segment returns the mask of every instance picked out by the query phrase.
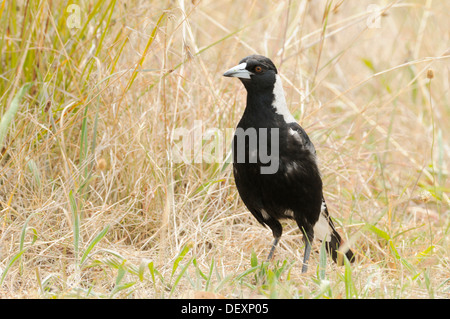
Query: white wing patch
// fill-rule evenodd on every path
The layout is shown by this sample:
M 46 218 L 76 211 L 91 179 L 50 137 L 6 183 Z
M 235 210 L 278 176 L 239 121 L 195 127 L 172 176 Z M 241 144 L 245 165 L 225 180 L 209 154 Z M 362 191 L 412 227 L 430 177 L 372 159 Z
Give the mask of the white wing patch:
M 288 133 L 291 136 L 301 145 L 305 144 L 304 143 L 300 132 L 291 128 L 289 128 Z

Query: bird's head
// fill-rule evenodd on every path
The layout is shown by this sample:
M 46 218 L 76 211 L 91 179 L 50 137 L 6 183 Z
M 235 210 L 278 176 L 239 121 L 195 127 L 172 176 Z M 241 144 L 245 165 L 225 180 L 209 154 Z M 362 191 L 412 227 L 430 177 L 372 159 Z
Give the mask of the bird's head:
M 238 65 L 234 66 L 223 74 L 223 76 L 230 77 L 235 77 L 239 78 L 244 85 L 246 87 L 247 91 L 252 90 L 258 90 L 265 89 L 274 85 L 276 80 L 277 69 L 273 63 L 269 58 L 259 55 L 250 55 L 241 60 Z

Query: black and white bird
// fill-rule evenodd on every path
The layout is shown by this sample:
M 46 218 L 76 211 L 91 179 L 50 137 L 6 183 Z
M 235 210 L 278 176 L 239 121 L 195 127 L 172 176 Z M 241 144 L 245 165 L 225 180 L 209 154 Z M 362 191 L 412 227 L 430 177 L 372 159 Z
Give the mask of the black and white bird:
M 241 60 L 238 65 L 225 72 L 223 76 L 239 78 L 247 90 L 247 105 L 235 133 L 233 143 L 233 173 L 238 191 L 245 205 L 253 215 L 262 225 L 270 227 L 273 233 L 274 239 L 268 258 L 270 261 L 282 234 L 281 219 L 294 219 L 303 234 L 305 248 L 302 272 L 306 272 L 313 239 L 326 240 L 326 249 L 336 263 L 340 254 L 345 254 L 349 261 L 353 261 L 354 256 L 351 250 L 340 252 L 342 241 L 329 215 L 323 195 L 321 177 L 317 163 L 315 148 L 304 130 L 288 110 L 280 77 L 274 64 L 270 59 L 260 55 L 251 55 Z M 272 163 L 267 162 L 272 158 Z

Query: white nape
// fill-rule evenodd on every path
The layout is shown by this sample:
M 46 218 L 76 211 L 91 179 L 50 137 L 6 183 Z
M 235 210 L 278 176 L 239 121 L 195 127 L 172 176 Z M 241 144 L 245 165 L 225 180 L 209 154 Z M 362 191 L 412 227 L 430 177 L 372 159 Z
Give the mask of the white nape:
M 289 123 L 296 122 L 295 118 L 293 116 L 290 112 L 287 106 L 283 88 L 282 83 L 280 76 L 277 73 L 275 76 L 276 78 L 274 86 L 273 95 L 274 93 L 274 101 L 272 105 L 275 109 L 276 113 L 282 115 L 286 123 Z

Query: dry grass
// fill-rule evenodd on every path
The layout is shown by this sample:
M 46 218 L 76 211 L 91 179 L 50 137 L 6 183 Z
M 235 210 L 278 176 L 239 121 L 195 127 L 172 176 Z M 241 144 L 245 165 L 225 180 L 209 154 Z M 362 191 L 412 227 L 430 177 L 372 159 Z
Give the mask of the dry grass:
M 118 2 L 105 0 L 81 2 L 80 28 L 67 28 L 70 13 L 61 1 L 1 2 L 0 7 L 1 72 L 0 77 L 0 134 L 0 182 L 0 296 L 4 298 L 63 297 L 167 298 L 194 297 L 198 291 L 208 291 L 229 298 L 253 297 L 312 298 L 448 298 L 450 293 L 449 238 L 449 141 L 450 135 L 448 1 L 206 1 L 152 1 Z M 241 84 L 220 76 L 243 57 L 257 52 L 273 59 L 283 78 L 289 108 L 311 137 L 318 151 L 328 206 L 339 227 L 359 258 L 351 267 L 337 267 L 313 252 L 309 273 L 301 275 L 302 242 L 295 225 L 287 223 L 273 264 L 262 263 L 272 240 L 270 230 L 262 228 L 240 202 L 229 167 L 220 163 L 174 163 L 174 130 L 178 128 L 194 129 L 194 121 L 203 121 L 203 130 L 234 128 L 245 107 L 245 92 Z M 32 83 L 16 110 L 11 107 L 22 85 Z M 382 11 L 374 15 L 368 5 L 377 3 Z M 230 145 L 222 143 L 225 154 Z

